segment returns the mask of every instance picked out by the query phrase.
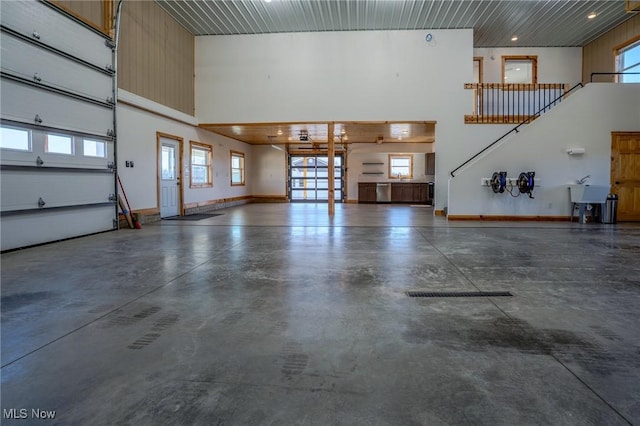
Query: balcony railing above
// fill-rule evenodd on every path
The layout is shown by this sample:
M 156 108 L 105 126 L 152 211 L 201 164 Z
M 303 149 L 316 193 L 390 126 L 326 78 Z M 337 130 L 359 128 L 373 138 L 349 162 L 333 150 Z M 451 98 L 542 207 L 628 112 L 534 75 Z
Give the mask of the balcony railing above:
M 465 123 L 502 124 L 519 123 L 528 118 L 532 120 L 545 113 L 562 100 L 569 86 L 561 83 L 525 84 L 475 83 L 465 83 L 465 89 L 474 90 L 473 115 L 465 115 Z

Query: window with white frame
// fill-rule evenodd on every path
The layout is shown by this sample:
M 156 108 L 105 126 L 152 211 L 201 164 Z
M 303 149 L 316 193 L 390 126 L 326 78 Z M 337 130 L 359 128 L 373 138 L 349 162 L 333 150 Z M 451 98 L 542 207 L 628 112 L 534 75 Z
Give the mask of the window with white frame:
M 2 126 L 0 128 L 0 148 L 21 151 L 31 151 L 31 130 Z
M 45 134 L 45 152 L 59 154 L 74 155 L 74 148 L 73 137 L 64 135 L 54 134 Z
M 107 154 L 106 143 L 105 141 L 94 140 L 88 139 L 83 139 L 83 156 L 106 158 Z
M 617 50 L 616 61 L 616 72 L 623 73 L 627 73 L 619 76 L 618 81 L 622 83 L 640 83 L 640 39 Z M 630 74 L 632 73 L 639 73 L 639 74 Z
M 235 151 L 231 151 L 231 186 L 245 185 L 245 157 L 244 153 L 239 152 Z
M 413 176 L 413 155 L 389 154 L 389 173 L 388 177 L 391 179 L 411 179 Z
M 190 159 L 190 187 L 209 187 L 213 186 L 212 177 L 212 146 L 190 141 Z

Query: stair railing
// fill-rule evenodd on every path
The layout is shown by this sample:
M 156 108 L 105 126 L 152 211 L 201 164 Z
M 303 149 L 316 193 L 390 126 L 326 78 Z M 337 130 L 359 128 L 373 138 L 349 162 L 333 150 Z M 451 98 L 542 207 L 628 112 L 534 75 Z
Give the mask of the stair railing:
M 518 133 L 520 127 L 531 122 L 531 121 L 537 117 L 544 111 L 552 107 L 556 103 L 576 89 L 580 87 L 584 87 L 583 83 L 578 83 L 541 108 L 536 112 L 528 116 L 528 117 L 513 128 L 490 144 L 454 169 L 450 173 L 451 177 L 455 177 L 455 172 L 463 167 L 494 146 L 497 144 L 513 132 Z

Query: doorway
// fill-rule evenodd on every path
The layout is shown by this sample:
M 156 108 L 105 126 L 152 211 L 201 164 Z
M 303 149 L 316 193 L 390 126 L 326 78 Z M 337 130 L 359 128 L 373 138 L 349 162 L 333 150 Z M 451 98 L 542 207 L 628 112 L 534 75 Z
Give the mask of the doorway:
M 158 185 L 160 212 L 160 218 L 178 216 L 182 214 L 182 166 L 182 147 L 183 139 L 168 135 L 158 134 L 157 138 L 158 142 Z
M 640 221 L 640 166 L 640 132 L 612 132 L 611 165 L 611 171 L 612 193 L 618 194 L 618 202 L 617 219 L 620 221 Z
M 328 201 L 328 157 L 325 155 L 307 155 L 303 154 L 295 155 L 293 154 L 289 156 L 289 200 L 292 202 L 323 202 Z M 344 171 L 343 162 L 343 155 L 339 154 L 334 157 L 334 178 L 335 202 L 343 202 Z

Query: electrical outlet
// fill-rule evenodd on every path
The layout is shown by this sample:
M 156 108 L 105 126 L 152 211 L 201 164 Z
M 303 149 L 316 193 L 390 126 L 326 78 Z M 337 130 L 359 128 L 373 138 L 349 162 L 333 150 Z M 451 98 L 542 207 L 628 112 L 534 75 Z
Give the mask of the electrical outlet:
M 491 178 L 481 178 L 481 186 L 488 187 L 490 186 Z

